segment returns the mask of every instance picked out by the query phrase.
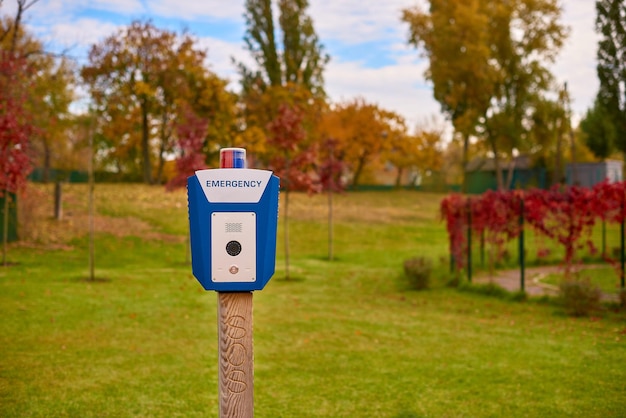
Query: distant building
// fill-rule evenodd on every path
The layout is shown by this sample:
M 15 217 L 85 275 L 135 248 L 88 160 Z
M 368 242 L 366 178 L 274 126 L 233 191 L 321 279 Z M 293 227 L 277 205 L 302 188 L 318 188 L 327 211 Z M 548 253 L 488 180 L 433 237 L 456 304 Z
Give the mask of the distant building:
M 568 163 L 566 166 L 566 183 L 569 185 L 577 185 L 585 187 L 592 187 L 596 184 L 608 179 L 611 183 L 623 181 L 623 161 L 615 160 L 606 160 L 606 161 L 594 163 Z
M 527 155 L 522 155 L 514 158 L 512 163 L 504 160 L 499 162 L 504 181 L 509 183 L 505 185 L 507 189 L 523 189 L 531 187 L 545 188 L 546 184 L 546 171 L 542 168 L 535 168 L 531 167 L 531 158 Z M 473 194 L 481 194 L 488 190 L 497 190 L 498 186 L 495 166 L 495 162 L 493 158 L 477 157 L 470 161 L 466 166 L 467 186 L 467 192 Z

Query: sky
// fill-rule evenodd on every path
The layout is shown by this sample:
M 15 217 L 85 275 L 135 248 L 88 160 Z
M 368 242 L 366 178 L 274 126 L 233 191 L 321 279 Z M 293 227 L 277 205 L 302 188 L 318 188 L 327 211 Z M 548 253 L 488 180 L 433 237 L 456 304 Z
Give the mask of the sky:
M 418 5 L 424 6 L 427 0 L 309 0 L 309 12 L 320 41 L 331 58 L 324 74 L 326 91 L 331 101 L 340 102 L 358 97 L 404 116 L 411 128 L 444 122 L 439 105 L 433 98 L 431 85 L 423 76 L 428 64 L 414 48 L 408 45 L 408 26 L 400 20 L 402 9 Z M 39 0 L 25 13 L 25 23 L 29 30 L 42 40 L 48 50 L 66 53 L 80 62 L 85 63 L 90 46 L 111 35 L 134 20 L 151 20 L 158 27 L 179 32 L 186 29 L 197 38 L 200 45 L 208 50 L 208 64 L 213 71 L 230 82 L 229 87 L 236 92 L 238 88 L 238 77 L 231 58 L 253 67 L 249 54 L 244 48 L 245 22 L 243 16 L 245 0 Z M 594 30 L 595 10 L 593 0 L 562 0 L 563 13 L 561 22 L 570 28 L 570 34 L 555 63 L 550 67 L 559 83 L 567 83 L 571 98 L 574 117 L 578 120 L 592 104 L 598 88 L 598 82 L 595 69 L 598 37 Z M 16 0 L 0 0 L 0 14 L 15 14 Z

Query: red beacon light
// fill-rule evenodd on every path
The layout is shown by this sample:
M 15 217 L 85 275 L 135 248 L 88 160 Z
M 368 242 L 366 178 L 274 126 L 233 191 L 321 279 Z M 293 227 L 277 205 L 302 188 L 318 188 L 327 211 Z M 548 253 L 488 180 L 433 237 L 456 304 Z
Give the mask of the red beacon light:
M 246 150 L 242 148 L 224 148 L 220 150 L 220 168 L 246 168 Z

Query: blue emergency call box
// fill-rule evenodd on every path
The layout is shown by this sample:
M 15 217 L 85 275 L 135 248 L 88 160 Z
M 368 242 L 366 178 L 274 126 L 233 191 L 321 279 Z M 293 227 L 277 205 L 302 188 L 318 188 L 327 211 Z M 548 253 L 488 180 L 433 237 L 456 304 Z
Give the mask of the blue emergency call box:
M 261 290 L 269 281 L 275 270 L 277 222 L 278 216 L 279 178 L 270 171 L 244 168 L 221 168 L 196 171 L 195 175 L 188 178 L 188 202 L 192 263 L 193 274 L 205 289 L 223 292 L 235 292 Z

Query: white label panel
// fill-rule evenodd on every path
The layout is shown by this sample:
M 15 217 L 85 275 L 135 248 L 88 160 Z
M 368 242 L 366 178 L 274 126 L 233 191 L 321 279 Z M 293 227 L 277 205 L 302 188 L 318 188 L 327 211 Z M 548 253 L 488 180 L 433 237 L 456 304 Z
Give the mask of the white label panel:
M 267 170 L 247 169 L 217 169 L 199 170 L 195 173 L 198 179 L 208 201 L 212 203 L 258 203 L 263 193 L 269 182 L 272 172 Z
M 256 282 L 256 214 L 252 212 L 212 212 L 211 227 L 212 232 L 211 241 L 212 281 L 217 282 Z

